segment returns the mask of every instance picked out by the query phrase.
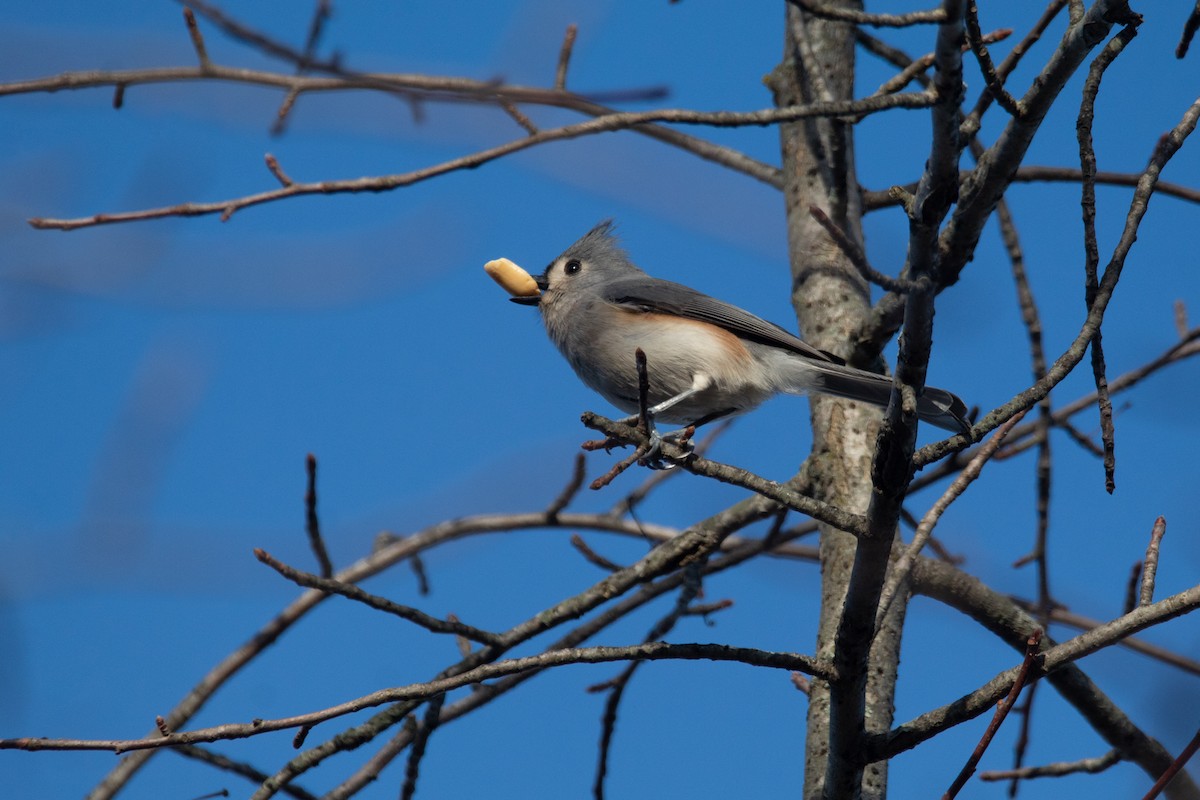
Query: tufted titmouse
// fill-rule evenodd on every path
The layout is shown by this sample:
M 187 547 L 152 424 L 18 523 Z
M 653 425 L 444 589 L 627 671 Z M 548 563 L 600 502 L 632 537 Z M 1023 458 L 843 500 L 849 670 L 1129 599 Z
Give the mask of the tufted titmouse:
M 846 366 L 840 358 L 809 345 L 791 333 L 744 310 L 677 283 L 651 277 L 634 265 L 616 240 L 611 220 L 600 223 L 549 264 L 542 275 L 534 277 L 541 295 L 509 298 L 514 302 L 538 306 L 548 334 L 582 380 L 620 410 L 638 413 L 638 380 L 634 355 L 637 348 L 644 350 L 648 364 L 650 413 L 654 419 L 682 425 L 697 425 L 754 408 L 773 394 L 818 392 L 887 407 L 892 391 L 891 378 Z M 955 433 L 969 429 L 964 401 L 946 390 L 925 387 L 916 404 L 919 419 Z

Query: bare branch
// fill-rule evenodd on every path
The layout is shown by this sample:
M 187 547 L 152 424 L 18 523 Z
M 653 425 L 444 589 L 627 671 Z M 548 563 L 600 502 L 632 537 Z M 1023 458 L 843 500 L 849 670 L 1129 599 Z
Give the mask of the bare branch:
M 906 27 L 922 24 L 939 24 L 946 21 L 947 16 L 943 8 L 911 12 L 899 15 L 867 13 L 850 8 L 832 6 L 808 0 L 787 0 L 792 4 L 815 16 L 833 20 L 879 27 Z
M 1159 516 L 1154 524 L 1143 564 L 1141 586 L 1139 594 L 1139 606 L 1146 606 L 1152 603 L 1162 538 L 1165 534 L 1166 522 L 1164 517 Z
M 1009 94 L 1003 85 L 1003 79 L 999 76 L 983 38 L 978 19 L 978 10 L 976 0 L 969 0 L 966 7 L 966 37 L 969 48 L 977 59 L 988 90 L 1002 107 L 1012 116 L 1018 116 L 1023 113 L 1019 102 Z
M 578 493 L 583 483 L 585 476 L 586 459 L 582 453 L 577 453 L 573 463 L 572 477 L 559 495 L 546 510 L 546 514 L 549 519 L 556 519 L 558 514 L 565 509 Z
M 810 206 L 810 214 L 824 228 L 854 266 L 866 280 L 888 290 L 902 293 L 911 289 L 911 284 L 907 281 L 889 276 L 874 269 L 867 260 L 865 253 L 837 224 L 833 222 L 823 210 L 816 206 Z
M 865 521 L 861 516 L 848 513 L 814 498 L 806 496 L 788 486 L 768 480 L 742 469 L 703 458 L 665 441 L 663 445 L 663 455 L 690 472 L 744 488 L 845 531 L 860 534 L 865 530 Z M 584 425 L 619 441 L 640 445 L 644 445 L 647 439 L 631 427 L 586 411 L 582 417 Z
M 198 59 L 201 70 L 208 70 L 211 66 L 211 64 L 201 32 L 200 32 L 193 13 L 190 8 L 184 7 L 183 13 L 190 38 Z
M 715 644 L 673 644 L 653 642 L 622 647 L 593 647 L 561 650 L 482 665 L 449 678 L 378 691 L 325 709 L 285 718 L 256 720 L 250 723 L 234 723 L 137 740 L 87 740 L 32 738 L 0 739 L 0 750 L 105 750 L 117 753 L 239 738 L 320 723 L 368 708 L 405 700 L 436 697 L 452 690 L 490 679 L 567 664 L 600 663 L 635 659 L 652 660 L 705 660 L 737 662 L 752 666 L 799 671 L 828 680 L 836 675 L 829 665 L 808 656 Z
M 316 487 L 317 467 L 316 457 L 310 453 L 306 459 L 307 485 L 305 496 L 306 522 L 306 528 L 310 546 L 318 563 L 322 577 L 329 578 L 333 575 L 334 569 L 320 531 L 320 526 L 317 510 L 317 491 Z
M 205 748 L 194 745 L 181 745 L 170 749 L 175 753 L 210 765 L 216 768 L 245 778 L 255 784 L 259 784 L 268 778 L 267 774 L 247 763 L 234 760 Z M 284 793 L 298 800 L 316 800 L 318 796 L 298 786 L 290 785 L 283 788 Z
M 355 179 L 292 184 L 278 189 L 221 201 L 202 203 L 187 202 L 171 206 L 128 212 L 100 214 L 74 219 L 33 218 L 28 221 L 35 228 L 69 230 L 98 225 L 169 217 L 220 214 L 223 221 L 245 208 L 290 197 L 306 195 L 389 191 L 455 171 L 474 168 L 507 155 L 545 143 L 637 127 L 652 122 L 668 122 L 722 127 L 763 126 L 804 118 L 880 111 L 891 108 L 919 108 L 934 103 L 934 97 L 924 93 L 894 95 L 858 101 L 823 103 L 750 112 L 701 112 L 682 109 L 669 109 L 645 112 L 613 112 L 588 121 L 546 130 L 508 143 L 407 173 Z
M 1175 52 L 1177 58 L 1181 59 L 1185 57 L 1188 50 L 1197 30 L 1200 29 L 1200 0 L 1198 0 L 1185 23 L 1180 40 Z
M 565 32 L 558 59 L 555 76 L 554 88 L 558 90 L 565 90 L 567 72 L 578 29 L 576 24 L 572 23 L 568 25 Z
M 295 569 L 275 559 L 259 547 L 254 552 L 258 560 L 274 569 L 284 577 L 303 587 L 338 595 L 354 600 L 377 610 L 400 617 L 436 633 L 449 633 L 487 644 L 496 644 L 499 635 L 459 622 L 439 620 L 411 607 L 401 605 L 369 593 L 354 585 L 340 580 L 318 576 Z
M 1059 762 L 1036 767 L 1025 767 L 1020 769 L 987 771 L 979 773 L 979 779 L 983 781 L 1022 780 L 1043 777 L 1060 777 L 1080 773 L 1095 774 L 1108 769 L 1121 761 L 1119 752 L 1114 749 L 1099 757 L 1083 759 L 1071 762 Z

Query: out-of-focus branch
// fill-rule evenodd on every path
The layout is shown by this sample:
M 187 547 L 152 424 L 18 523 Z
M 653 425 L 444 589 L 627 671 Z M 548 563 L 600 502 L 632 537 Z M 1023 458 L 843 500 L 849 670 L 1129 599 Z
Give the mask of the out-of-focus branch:
M 457 621 L 437 619 L 417 609 L 399 604 L 365 591 L 356 585 L 339 580 L 316 575 L 296 569 L 279 561 L 261 549 L 255 548 L 256 558 L 299 586 L 342 596 L 361 603 L 371 608 L 405 619 L 432 632 L 452 634 L 485 644 L 494 644 L 499 640 L 499 635 Z
M 922 108 L 934 102 L 935 98 L 926 92 L 885 96 L 857 101 L 821 103 L 748 112 L 702 112 L 685 109 L 669 109 L 641 112 L 613 112 L 587 121 L 549 129 L 435 165 L 405 173 L 354 179 L 313 182 L 295 182 L 277 189 L 226 200 L 203 203 L 190 202 L 169 206 L 128 212 L 96 214 L 88 217 L 69 219 L 32 218 L 28 221 L 34 228 L 70 230 L 98 225 L 169 217 L 220 214 L 223 221 L 245 208 L 286 198 L 306 195 L 389 191 L 459 170 L 475 168 L 494 160 L 538 145 L 607 132 L 636 128 L 647 123 L 664 122 L 722 127 L 763 126 L 806 118 L 868 113 L 894 108 Z

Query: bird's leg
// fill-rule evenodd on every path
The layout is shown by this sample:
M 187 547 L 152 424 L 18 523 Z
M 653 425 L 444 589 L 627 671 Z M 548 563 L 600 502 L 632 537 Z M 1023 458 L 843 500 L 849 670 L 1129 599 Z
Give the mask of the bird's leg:
M 671 469 L 676 465 L 665 461 L 661 457 L 661 449 L 664 438 L 677 439 L 687 428 L 670 432 L 664 436 L 659 434 L 654 424 L 654 416 L 711 387 L 714 381 L 707 373 L 696 373 L 693 377 L 693 383 L 689 388 L 653 406 L 643 409 L 647 428 L 646 432 L 649 438 L 647 450 L 642 460 L 650 469 Z M 626 424 L 637 425 L 644 416 L 640 414 L 624 420 Z

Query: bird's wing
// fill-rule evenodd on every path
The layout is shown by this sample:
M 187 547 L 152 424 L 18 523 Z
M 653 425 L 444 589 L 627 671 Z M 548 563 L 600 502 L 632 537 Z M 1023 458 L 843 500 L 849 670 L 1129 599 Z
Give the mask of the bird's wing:
M 714 324 L 729 331 L 742 338 L 766 345 L 785 349 L 815 360 L 844 365 L 844 360 L 832 354 L 809 345 L 783 328 L 760 318 L 742 309 L 709 296 L 683 285 L 647 276 L 632 276 L 613 281 L 605 287 L 604 293 L 606 301 L 627 309 L 649 313 L 654 312 L 670 314 Z

